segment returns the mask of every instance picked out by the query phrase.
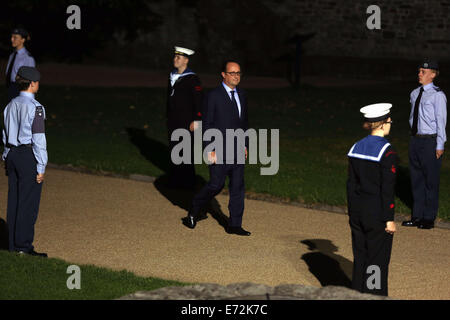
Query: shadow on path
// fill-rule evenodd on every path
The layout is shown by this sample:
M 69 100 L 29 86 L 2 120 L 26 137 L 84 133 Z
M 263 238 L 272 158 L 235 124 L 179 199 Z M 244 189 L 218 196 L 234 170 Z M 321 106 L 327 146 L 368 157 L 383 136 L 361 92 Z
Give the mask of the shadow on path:
M 156 179 L 154 183 L 157 190 L 174 205 L 179 207 L 186 211 L 190 209 L 193 197 L 207 182 L 201 177 L 197 175 L 196 178 L 196 184 L 194 189 L 181 189 L 171 188 L 168 186 L 169 178 L 170 163 L 169 150 L 168 146 L 147 136 L 145 130 L 134 128 L 126 128 L 127 132 L 131 141 L 139 150 L 146 160 L 152 163 L 164 172 L 164 174 Z M 225 229 L 228 225 L 228 217 L 224 214 L 218 201 L 214 198 L 208 207 L 204 209 L 204 213 L 210 213 L 213 218 Z
M 334 253 L 339 250 L 330 240 L 324 239 L 309 239 L 301 241 L 301 243 L 308 246 L 308 248 L 311 252 L 303 255 L 301 259 L 305 261 L 309 268 L 309 271 L 318 279 L 322 286 L 332 285 L 337 286 L 342 286 L 351 288 L 351 281 L 353 265 L 352 261 Z

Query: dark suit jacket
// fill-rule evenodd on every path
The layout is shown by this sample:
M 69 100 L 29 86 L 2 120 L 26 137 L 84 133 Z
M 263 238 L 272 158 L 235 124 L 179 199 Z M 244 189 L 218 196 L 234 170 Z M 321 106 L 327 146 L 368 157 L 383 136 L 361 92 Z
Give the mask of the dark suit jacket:
M 238 87 L 235 89 L 238 94 L 241 107 L 241 115 L 239 118 L 239 112 L 233 104 L 230 97 L 221 83 L 218 87 L 209 92 L 205 101 L 203 109 L 203 119 L 202 123 L 203 129 L 203 134 L 207 130 L 212 128 L 217 129 L 222 133 L 223 141 L 223 163 L 226 159 L 237 160 L 237 139 L 235 139 L 234 157 L 231 159 L 231 155 L 227 155 L 226 148 L 227 141 L 226 136 L 226 129 L 241 129 L 245 132 L 248 128 L 248 113 L 247 98 L 245 92 Z M 207 141 L 203 143 L 205 147 L 212 142 Z M 248 149 L 248 140 L 246 137 L 245 141 L 245 145 Z

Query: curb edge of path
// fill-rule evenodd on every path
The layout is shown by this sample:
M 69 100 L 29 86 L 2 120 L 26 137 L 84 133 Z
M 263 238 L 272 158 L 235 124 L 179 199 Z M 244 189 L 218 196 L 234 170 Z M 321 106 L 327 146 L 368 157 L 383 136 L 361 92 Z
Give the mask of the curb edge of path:
M 271 195 L 247 192 L 245 197 L 246 199 L 263 201 L 283 205 L 292 206 L 315 210 L 347 215 L 347 209 L 343 206 L 336 206 L 324 204 L 306 204 L 295 201 L 284 200 Z M 53 169 L 68 171 L 92 175 L 116 178 L 150 183 L 154 183 L 157 178 L 150 176 L 138 174 L 131 174 L 127 175 L 95 170 L 81 167 L 77 167 L 70 165 L 61 165 L 50 163 L 48 163 L 47 167 Z M 448 229 L 450 230 L 450 223 L 438 217 L 435 222 L 435 227 L 439 228 Z M 402 213 L 395 213 L 395 221 L 399 222 L 410 219 L 410 215 Z M 227 195 L 228 192 L 225 188 L 220 194 Z

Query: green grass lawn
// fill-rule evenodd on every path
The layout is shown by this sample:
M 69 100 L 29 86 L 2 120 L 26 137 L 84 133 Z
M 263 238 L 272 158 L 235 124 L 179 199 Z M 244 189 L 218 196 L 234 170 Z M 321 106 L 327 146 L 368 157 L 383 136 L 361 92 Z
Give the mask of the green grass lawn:
M 81 275 L 80 279 L 81 289 L 68 289 L 66 282 L 72 273 L 67 274 L 67 269 L 71 264 L 55 258 L 46 259 L 21 255 L 0 250 L 0 300 L 63 300 L 70 299 L 83 300 L 114 299 L 139 291 L 148 291 L 168 286 L 179 286 L 187 284 L 154 278 L 139 277 L 127 271 L 115 271 L 88 265 L 80 265 Z
M 304 86 L 298 91 L 290 89 L 248 89 L 250 126 L 254 128 L 280 129 L 280 168 L 278 174 L 271 176 L 260 176 L 260 165 L 247 165 L 246 170 L 246 190 L 310 204 L 319 203 L 341 206 L 346 206 L 347 153 L 352 144 L 367 134 L 361 127 L 362 123 L 359 109 L 364 105 L 380 102 L 391 102 L 394 106 L 392 110 L 394 123 L 389 139 L 399 153 L 401 166 L 397 187 L 397 212 L 410 213 L 411 199 L 408 166 L 408 119 L 410 110 L 409 93 L 417 84 L 408 84 L 351 88 L 319 88 Z M 43 84 L 37 98 L 46 107 L 47 115 L 46 127 L 50 163 L 65 164 L 97 170 L 125 174 L 134 173 L 161 177 L 168 169 L 167 136 L 165 122 L 166 90 L 157 88 L 106 88 L 50 87 Z M 448 161 L 444 158 L 441 176 L 439 217 L 450 220 L 450 199 L 446 196 L 450 191 L 450 169 Z M 208 181 L 207 165 L 197 165 L 197 173 Z

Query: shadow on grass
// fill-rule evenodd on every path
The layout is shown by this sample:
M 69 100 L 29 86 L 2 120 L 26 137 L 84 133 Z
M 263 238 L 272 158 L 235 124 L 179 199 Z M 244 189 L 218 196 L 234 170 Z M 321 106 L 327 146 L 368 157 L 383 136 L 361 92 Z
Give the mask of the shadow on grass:
M 179 189 L 169 187 L 169 176 L 170 164 L 169 149 L 166 145 L 147 136 L 145 130 L 134 128 L 126 128 L 127 132 L 131 141 L 139 150 L 145 159 L 152 163 L 164 172 L 164 174 L 155 180 L 154 185 L 159 192 L 174 205 L 179 207 L 186 211 L 189 211 L 194 196 L 207 182 L 201 177 L 197 175 L 196 178 L 196 184 L 194 189 Z M 210 203 L 208 207 L 204 209 L 204 213 L 210 213 L 213 218 L 225 229 L 228 225 L 228 217 L 224 214 L 218 201 L 214 198 Z
M 413 201 L 412 190 L 411 186 L 410 173 L 408 168 L 406 167 L 398 166 L 398 172 L 395 191 L 396 196 L 409 208 L 412 209 Z
M 301 259 L 305 261 L 309 268 L 309 271 L 318 279 L 322 286 L 332 285 L 337 286 L 343 286 L 351 289 L 351 281 L 353 266 L 353 262 L 335 253 L 338 249 L 330 240 L 324 239 L 310 239 L 301 241 L 301 243 L 307 245 L 309 250 L 313 252 L 304 254 Z
M 139 150 L 142 156 L 147 160 L 152 163 L 161 170 L 168 174 L 169 171 L 169 160 L 170 162 L 168 147 L 164 144 L 160 142 L 153 139 L 147 137 L 146 131 L 142 129 L 132 128 L 125 128 L 129 136 L 131 143 L 135 145 Z
M 7 250 L 9 249 L 8 242 L 8 231 L 6 221 L 1 218 L 0 219 L 0 250 Z

